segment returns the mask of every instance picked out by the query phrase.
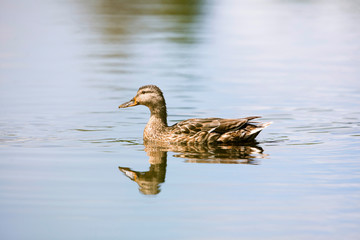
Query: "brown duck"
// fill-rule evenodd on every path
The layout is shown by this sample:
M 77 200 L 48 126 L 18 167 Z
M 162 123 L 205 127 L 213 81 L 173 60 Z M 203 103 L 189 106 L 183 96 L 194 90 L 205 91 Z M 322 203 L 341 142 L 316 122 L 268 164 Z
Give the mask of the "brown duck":
M 256 137 L 263 129 L 271 124 L 271 122 L 263 123 L 251 121 L 260 117 L 256 116 L 235 119 L 209 118 L 197 118 L 185 120 L 170 126 L 167 125 L 167 113 L 165 100 L 162 92 L 156 85 L 147 85 L 139 88 L 136 96 L 129 101 L 119 106 L 119 108 L 125 108 L 140 105 L 145 105 L 150 109 L 151 115 L 149 120 L 144 130 L 143 137 L 145 142 L 153 142 L 163 144 L 185 144 L 189 145 L 194 144 L 230 144 L 254 142 Z

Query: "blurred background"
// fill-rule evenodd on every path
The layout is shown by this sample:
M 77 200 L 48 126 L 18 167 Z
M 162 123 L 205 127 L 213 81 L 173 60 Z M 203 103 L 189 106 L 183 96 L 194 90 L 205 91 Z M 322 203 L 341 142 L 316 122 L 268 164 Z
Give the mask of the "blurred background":
M 360 3 L 356 0 L 149 0 L 39 0 L 19 1 L 1 0 L 0 6 L 0 239 L 117 239 L 121 238 L 222 239 L 357 239 L 360 233 L 360 143 Z M 142 145 L 142 132 L 150 114 L 144 106 L 119 111 L 116 106 L 134 97 L 139 86 L 156 83 L 163 91 L 168 105 L 169 125 L 193 117 L 212 117 L 235 118 L 257 115 L 275 123 L 258 135 L 259 145 L 254 149 L 242 149 L 235 159 L 223 161 L 224 156 L 203 149 L 184 154 L 174 151 L 154 153 Z M 139 176 L 143 176 L 147 190 Z

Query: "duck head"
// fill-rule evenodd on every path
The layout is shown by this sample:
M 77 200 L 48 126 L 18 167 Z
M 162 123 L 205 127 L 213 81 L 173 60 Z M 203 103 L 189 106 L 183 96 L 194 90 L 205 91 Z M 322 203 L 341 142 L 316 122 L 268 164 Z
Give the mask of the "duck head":
M 135 97 L 131 99 L 131 100 L 120 105 L 119 108 L 123 108 L 132 107 L 138 105 L 144 105 L 151 109 L 149 110 L 164 108 L 166 104 L 165 105 L 165 100 L 162 92 L 157 86 L 153 85 L 147 85 L 139 88 Z

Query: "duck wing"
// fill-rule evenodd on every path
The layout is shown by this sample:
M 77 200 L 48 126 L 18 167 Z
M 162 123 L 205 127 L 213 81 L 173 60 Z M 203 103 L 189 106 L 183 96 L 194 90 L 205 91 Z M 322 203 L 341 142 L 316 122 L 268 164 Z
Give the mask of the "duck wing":
M 205 131 L 203 132 L 213 133 L 211 132 L 222 134 L 231 131 L 235 131 L 245 127 L 247 123 L 251 120 L 260 117 L 246 117 L 248 118 L 233 119 L 211 118 L 197 118 L 185 120 L 178 123 L 172 126 L 175 129 L 182 133 L 195 133 Z
M 170 131 L 172 135 L 172 140 L 180 142 L 184 142 L 191 143 L 195 142 L 200 143 L 200 142 L 204 143 L 223 142 L 240 141 L 239 136 L 238 138 L 240 132 L 247 132 L 249 127 L 253 125 L 248 121 L 260 117 L 255 117 L 251 117 L 236 119 L 209 118 L 197 118 L 185 120 L 178 123 L 170 127 Z

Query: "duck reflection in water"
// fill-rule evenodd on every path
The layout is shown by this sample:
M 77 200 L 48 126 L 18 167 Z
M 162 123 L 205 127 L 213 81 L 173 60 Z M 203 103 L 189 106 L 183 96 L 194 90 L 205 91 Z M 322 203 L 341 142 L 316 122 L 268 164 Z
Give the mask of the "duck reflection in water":
M 145 151 L 149 157 L 150 166 L 148 171 L 136 171 L 126 167 L 119 167 L 119 170 L 132 180 L 138 184 L 140 192 L 145 195 L 157 195 L 160 191 L 160 185 L 165 182 L 167 159 L 167 152 L 170 151 L 175 153 L 174 157 L 184 158 L 187 163 L 206 163 L 229 164 L 252 164 L 254 165 L 259 164 L 259 160 L 267 157 L 268 155 L 263 153 L 263 149 L 259 146 L 255 144 L 251 145 L 233 146 L 174 146 L 170 146 L 162 147 L 153 145 L 145 144 Z
M 160 193 L 160 184 L 165 182 L 166 169 L 167 161 L 167 151 L 161 151 L 160 149 L 156 150 L 148 149 L 150 148 L 145 148 L 146 153 L 149 157 L 149 161 L 150 165 L 149 170 L 144 172 L 136 171 L 129 168 L 123 167 L 119 167 L 119 170 L 132 180 L 136 182 L 139 186 L 140 192 L 146 195 L 154 195 Z

